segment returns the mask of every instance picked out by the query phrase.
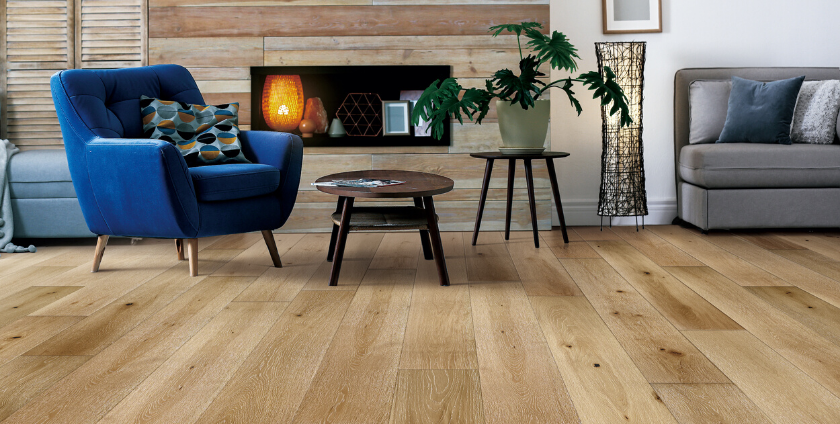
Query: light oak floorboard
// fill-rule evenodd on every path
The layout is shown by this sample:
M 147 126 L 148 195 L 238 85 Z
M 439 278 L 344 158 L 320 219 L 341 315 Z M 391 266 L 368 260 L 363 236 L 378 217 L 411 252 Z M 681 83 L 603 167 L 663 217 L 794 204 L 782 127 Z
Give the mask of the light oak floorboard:
M 8 363 L 0 368 L 0 421 L 6 418 L 33 398 L 87 361 L 89 357 L 83 356 L 61 357 L 41 357 L 21 356 Z
M 32 286 L 4 299 L 0 300 L 0 328 L 49 304 L 81 288 L 77 286 Z
M 344 291 L 304 291 L 287 307 L 280 318 L 199 419 L 198 423 L 238 422 L 245 423 L 284 423 L 291 422 L 355 293 Z
M 353 423 L 387 422 L 394 396 L 397 373 L 415 274 L 414 270 L 370 270 L 361 283 L 305 398 L 295 418 L 294 423 L 332 422 Z
M 32 423 L 45 421 L 54 416 L 72 417 L 74 423 L 95 423 L 130 393 L 245 288 L 254 278 L 223 278 L 216 277 L 205 279 L 174 301 L 69 375 L 60 384 L 52 387 L 34 399 L 6 420 L 10 423 Z
M 744 239 L 762 248 L 769 250 L 791 250 L 806 249 L 806 248 L 795 243 L 788 241 L 777 235 L 771 233 L 761 232 L 733 231 L 732 234 Z
M 396 393 L 390 420 L 390 424 L 425 424 L 430 423 L 475 424 L 484 423 L 478 371 L 456 369 L 452 370 L 399 370 Z
M 756 246 L 743 239 L 729 235 L 717 234 L 709 234 L 708 240 L 747 261 L 758 266 L 793 285 L 809 292 L 835 305 L 840 307 L 840 283 L 824 276 L 801 265 L 781 257 L 773 252 Z
M 676 418 L 683 424 L 729 423 L 748 424 L 768 424 L 772 423 L 762 411 L 745 395 L 733 384 L 653 384 L 654 388 L 661 399 L 668 407 Z
M 417 267 L 418 253 L 421 249 L 421 239 L 418 231 L 412 231 L 410 232 L 395 232 L 385 233 L 383 238 L 374 257 L 369 266 L 369 269 L 414 269 Z
M 260 276 L 273 266 L 269 252 L 264 242 L 260 243 L 258 242 L 246 249 L 242 253 L 211 274 L 214 276 L 235 276 L 242 277 L 253 276 L 257 277 Z M 287 252 L 298 242 L 303 238 L 304 234 L 274 234 L 275 242 L 277 246 L 278 254 L 282 255 Z
M 679 330 L 698 329 L 740 329 L 741 327 L 720 311 L 647 257 L 623 241 L 606 241 L 590 242 L 591 246 L 614 268 L 625 277 L 630 284 L 655 307 Z
M 760 299 L 742 287 L 727 279 L 712 269 L 705 267 L 671 267 L 667 270 L 684 282 L 726 313 L 752 334 L 786 359 L 805 372 L 836 395 L 840 395 L 840 347 L 832 343 L 811 329 Z
M 471 245 L 472 237 L 471 233 L 463 233 L 463 238 L 467 268 L 467 274 L 469 281 L 519 281 L 519 276 L 513 263 L 501 233 L 495 232 L 484 232 L 479 235 L 476 247 Z
M 531 297 L 530 300 L 557 365 L 560 370 L 582 423 L 626 422 L 631 423 L 677 423 L 665 406 L 657 400 L 656 394 L 585 297 Z
M 454 285 L 445 290 L 441 290 L 435 264 L 431 261 L 423 261 L 421 253 L 415 281 L 400 362 L 400 369 L 478 369 L 478 363 L 476 355 L 469 289 L 467 285 Z M 448 266 L 460 261 L 462 270 L 464 258 L 450 258 L 446 259 Z
M 487 282 L 471 285 L 470 289 L 485 418 L 487 423 L 567 423 L 578 422 L 578 417 L 561 376 L 554 361 L 523 288 L 518 282 Z
M 288 304 L 283 302 L 232 302 L 214 318 L 151 375 L 135 390 L 112 409 L 99 423 L 122 423 L 143 421 L 153 415 L 158 422 L 183 423 L 195 421 L 218 393 L 277 319 Z
M 579 296 L 583 294 L 552 252 L 544 246 L 540 249 L 534 246 L 532 235 L 524 232 L 519 232 L 511 235 L 511 239 L 507 244 L 507 248 L 527 295 L 532 296 Z
M 82 320 L 78 323 L 35 347 L 26 354 L 31 355 L 95 355 L 180 296 L 190 288 L 201 282 L 205 277 L 189 277 L 188 264 L 184 261 Z M 209 250 L 202 255 L 205 259 L 199 259 L 199 269 L 210 271 L 217 268 L 240 252 L 239 250 Z
M 809 250 L 778 250 L 773 252 L 789 260 L 819 273 L 836 281 L 840 282 L 840 262 L 829 258 L 819 253 Z
M 589 226 L 585 227 L 573 227 L 572 231 L 576 233 L 582 240 L 587 241 L 618 240 L 622 239 L 607 226 L 602 227 L 596 226 Z
M 840 422 L 840 400 L 818 383 L 746 331 L 687 331 L 683 333 L 730 378 L 749 398 L 775 422 L 794 423 L 819 423 Z
M 326 252 L 323 256 L 324 260 L 306 284 L 302 290 L 356 290 L 364 277 L 383 237 L 384 233 L 354 233 L 350 232 L 347 239 L 344 258 L 342 263 L 340 276 L 337 286 L 329 286 L 329 279 L 332 266 L 332 262 L 326 262 Z
M 12 296 L 16 297 L 24 290 L 33 286 L 49 286 L 58 287 L 52 281 L 60 279 L 59 276 L 75 268 L 74 267 L 64 266 L 31 266 L 7 275 L 0 277 L 0 301 L 11 301 Z M 68 286 L 71 287 L 82 287 L 80 286 Z
M 796 287 L 750 287 L 748 290 L 788 315 L 812 329 L 833 343 L 840 345 L 840 309 Z
M 840 261 L 840 241 L 835 237 L 826 237 L 819 233 L 793 232 L 789 233 L 779 233 L 780 238 L 793 243 L 809 250 L 820 254 L 837 261 Z
M 697 233 L 672 225 L 673 226 L 650 227 L 651 231 L 683 251 L 691 255 L 706 265 L 726 276 L 740 285 L 747 286 L 775 286 L 788 285 L 784 281 L 753 264 L 711 243 L 707 237 L 702 237 Z
M 44 316 L 26 316 L 18 319 L 0 330 L 0 365 L 3 365 L 74 324 L 80 321 L 84 317 Z
M 660 266 L 702 266 L 703 263 L 675 247 L 650 231 L 650 229 L 641 229 L 637 231 L 635 227 L 625 226 L 627 227 L 613 227 L 612 231 L 635 248 Z
M 654 383 L 729 383 L 728 379 L 704 356 L 666 319 L 605 261 L 601 259 L 563 259 L 563 263 L 595 309 L 649 382 Z

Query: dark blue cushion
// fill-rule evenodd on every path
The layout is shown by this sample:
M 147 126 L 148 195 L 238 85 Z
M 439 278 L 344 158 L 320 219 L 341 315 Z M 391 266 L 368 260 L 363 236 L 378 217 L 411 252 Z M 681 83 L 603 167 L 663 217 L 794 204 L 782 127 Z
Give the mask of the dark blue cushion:
M 279 186 L 281 177 L 280 170 L 270 165 L 258 164 L 226 164 L 221 166 L 208 166 L 188 168 L 190 173 L 198 200 L 202 202 L 220 201 L 246 198 L 259 196 L 275 192 Z
M 761 82 L 732 77 L 732 88 L 729 99 L 727 115 L 723 130 L 717 143 L 768 143 L 791 144 L 790 131 L 797 97 L 805 76 L 772 82 Z

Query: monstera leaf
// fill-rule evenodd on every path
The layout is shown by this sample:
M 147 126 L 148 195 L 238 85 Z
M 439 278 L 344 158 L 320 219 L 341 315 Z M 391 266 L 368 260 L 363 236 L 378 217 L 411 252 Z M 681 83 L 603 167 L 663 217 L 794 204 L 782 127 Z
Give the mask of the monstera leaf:
M 629 108 L 626 103 L 626 97 L 621 88 L 615 81 L 615 75 L 609 67 L 605 66 L 604 71 L 606 79 L 602 78 L 598 72 L 593 71 L 583 74 L 578 77 L 582 82 L 584 86 L 589 86 L 588 89 L 594 90 L 593 99 L 601 97 L 601 105 L 614 104 L 610 110 L 610 116 L 620 111 L 621 115 L 620 122 L 621 127 L 631 125 L 632 119 L 629 115 Z
M 515 33 L 517 37 L 521 35 L 522 32 L 528 29 L 543 28 L 541 24 L 536 22 L 522 22 L 519 24 L 506 24 L 494 26 L 490 27 L 490 31 L 494 37 L 498 36 L 504 31 Z
M 417 101 L 412 114 L 412 125 L 418 125 L 421 119 L 429 122 L 433 137 L 441 139 L 450 117 L 458 119 L 461 124 L 463 124 L 462 114 L 468 116 L 471 121 L 475 114 L 479 112 L 479 120 L 486 116 L 492 95 L 483 90 L 472 88 L 468 89 L 461 98 L 460 93 L 463 89 L 454 78 L 447 78 L 438 86 L 439 80 L 434 81 L 423 93 Z
M 540 63 L 549 62 L 554 69 L 564 69 L 570 72 L 577 71 L 577 66 L 575 58 L 580 58 L 577 53 L 577 49 L 569 42 L 564 34 L 555 31 L 550 37 L 534 29 L 529 29 L 524 32 L 530 40 L 527 44 L 530 48 L 534 50 Z
M 526 110 L 530 107 L 534 107 L 534 102 L 541 92 L 541 88 L 537 85 L 545 86 L 545 83 L 536 78 L 546 75 L 536 69 L 541 62 L 535 56 L 530 55 L 520 61 L 520 75 L 516 76 L 513 72 L 508 69 L 504 69 L 496 72 L 492 81 L 495 83 L 495 88 L 499 90 L 496 94 L 500 99 L 510 101 L 512 105 L 518 103 Z

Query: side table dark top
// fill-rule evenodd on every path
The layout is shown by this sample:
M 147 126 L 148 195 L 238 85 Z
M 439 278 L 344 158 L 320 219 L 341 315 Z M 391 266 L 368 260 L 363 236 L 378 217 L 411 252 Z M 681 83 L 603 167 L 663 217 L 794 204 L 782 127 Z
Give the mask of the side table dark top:
M 489 159 L 537 159 L 560 158 L 570 156 L 570 153 L 564 152 L 544 151 L 537 154 L 505 154 L 498 151 L 493 152 L 487 152 L 471 153 L 470 156 L 478 158 Z
M 364 178 L 397 180 L 406 182 L 402 184 L 374 188 L 317 186 L 317 189 L 323 192 L 346 197 L 381 198 L 413 198 L 433 196 L 451 191 L 454 186 L 454 180 L 439 175 L 420 172 L 396 170 L 366 170 L 339 173 L 328 175 L 318 178 L 315 182 L 327 182 L 338 179 L 359 179 Z

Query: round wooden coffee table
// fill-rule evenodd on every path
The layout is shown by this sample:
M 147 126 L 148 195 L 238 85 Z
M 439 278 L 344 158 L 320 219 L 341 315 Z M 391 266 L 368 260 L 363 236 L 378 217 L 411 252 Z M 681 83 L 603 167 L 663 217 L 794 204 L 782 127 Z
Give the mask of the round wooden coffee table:
M 396 230 L 419 230 L 425 259 L 435 259 L 441 286 L 448 286 L 449 282 L 433 199 L 433 196 L 451 191 L 454 185 L 453 180 L 439 175 L 419 172 L 395 170 L 368 170 L 338 173 L 321 177 L 315 182 L 327 182 L 340 179 L 349 180 L 365 178 L 406 181 L 402 184 L 373 188 L 316 186 L 320 191 L 339 196 L 335 213 L 332 216 L 333 226 L 327 260 L 333 262 L 329 285 L 333 286 L 337 285 L 346 241 L 349 231 Z M 370 198 L 413 198 L 415 206 L 363 207 L 354 207 L 355 197 Z

